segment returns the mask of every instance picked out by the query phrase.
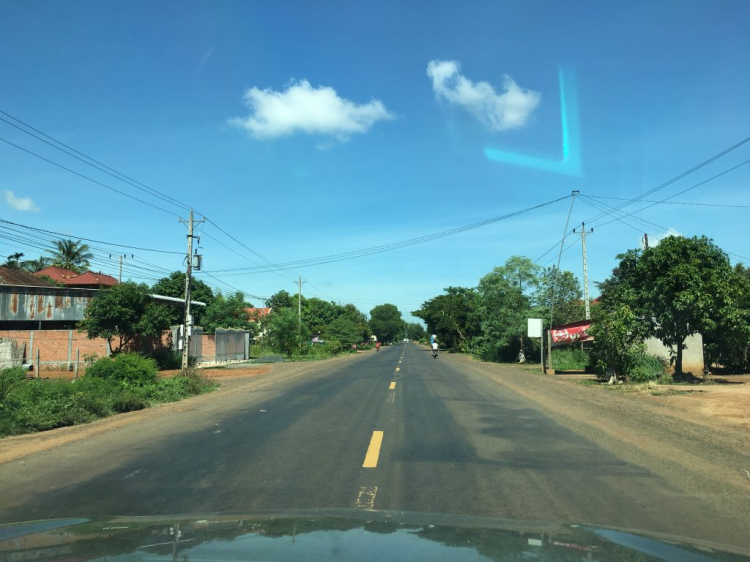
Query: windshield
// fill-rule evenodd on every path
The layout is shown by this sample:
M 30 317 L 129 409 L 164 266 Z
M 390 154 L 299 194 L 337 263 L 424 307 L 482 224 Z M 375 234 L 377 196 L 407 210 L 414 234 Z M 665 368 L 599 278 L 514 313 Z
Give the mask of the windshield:
M 750 261 L 745 224 L 750 203 L 750 109 L 750 6 L 745 2 L 377 2 L 24 2 L 0 1 L 0 163 L 0 310 L 2 523 L 54 518 L 219 513 L 328 508 L 405 511 L 612 527 L 750 549 L 746 503 L 750 485 L 746 405 L 750 366 Z

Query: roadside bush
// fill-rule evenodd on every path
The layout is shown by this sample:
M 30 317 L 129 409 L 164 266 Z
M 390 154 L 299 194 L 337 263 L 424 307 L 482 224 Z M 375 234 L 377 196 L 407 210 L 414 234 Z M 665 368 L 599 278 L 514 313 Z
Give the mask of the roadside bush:
M 0 402 L 4 402 L 7 395 L 15 388 L 24 382 L 28 372 L 21 367 L 10 367 L 0 371 Z
M 666 366 L 664 360 L 656 356 L 647 354 L 642 354 L 634 363 L 629 373 L 631 381 L 639 383 L 659 380 L 664 375 Z
M 136 353 L 123 353 L 118 355 L 113 359 L 104 358 L 97 361 L 90 367 L 86 369 L 85 377 L 98 378 L 109 380 L 123 382 L 133 385 L 142 385 L 155 382 L 157 377 L 157 364 L 153 359 L 145 357 Z
M 182 360 L 182 355 L 180 352 L 169 349 L 159 349 L 152 354 L 151 356 L 155 361 L 159 370 L 172 370 L 181 368 Z
M 555 370 L 585 370 L 591 361 L 589 355 L 586 351 L 579 349 L 553 349 L 552 354 L 552 365 Z

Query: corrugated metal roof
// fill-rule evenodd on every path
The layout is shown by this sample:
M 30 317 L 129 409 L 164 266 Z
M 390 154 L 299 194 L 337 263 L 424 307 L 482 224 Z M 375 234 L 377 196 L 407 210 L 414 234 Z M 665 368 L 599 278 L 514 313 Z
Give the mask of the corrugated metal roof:
M 64 282 L 69 279 L 78 275 L 77 273 L 67 269 L 56 266 L 50 266 L 34 273 L 34 275 L 39 276 L 45 276 L 49 277 L 55 281 Z
M 84 273 L 62 281 L 67 285 L 74 285 L 113 286 L 118 284 L 118 281 L 114 277 L 104 274 L 89 271 Z
M 53 285 L 37 277 L 33 274 L 26 271 L 13 269 L 5 267 L 0 267 L 0 284 L 15 286 L 51 287 Z

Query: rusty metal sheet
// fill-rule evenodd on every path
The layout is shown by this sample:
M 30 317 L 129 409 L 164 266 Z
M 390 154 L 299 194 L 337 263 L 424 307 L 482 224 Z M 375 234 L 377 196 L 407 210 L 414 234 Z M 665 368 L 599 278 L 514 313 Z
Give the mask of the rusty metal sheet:
M 0 320 L 9 320 L 26 321 L 31 320 L 54 321 L 77 321 L 83 319 L 85 309 L 98 291 L 55 288 L 5 286 L 0 285 Z

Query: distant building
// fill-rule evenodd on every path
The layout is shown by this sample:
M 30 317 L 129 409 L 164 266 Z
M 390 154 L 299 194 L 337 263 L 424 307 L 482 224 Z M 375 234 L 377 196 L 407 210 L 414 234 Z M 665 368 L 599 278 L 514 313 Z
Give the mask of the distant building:
M 252 307 L 250 308 L 245 308 L 245 312 L 246 312 L 248 316 L 248 320 L 251 322 L 260 323 L 262 320 L 264 318 L 271 313 L 271 308 L 256 308 Z
M 55 266 L 50 266 L 33 274 L 38 277 L 45 276 L 59 283 L 62 283 L 68 287 L 74 288 L 97 289 L 110 287 L 118 284 L 118 280 L 113 277 L 105 274 L 92 272 L 90 271 L 80 274 L 73 271 Z

